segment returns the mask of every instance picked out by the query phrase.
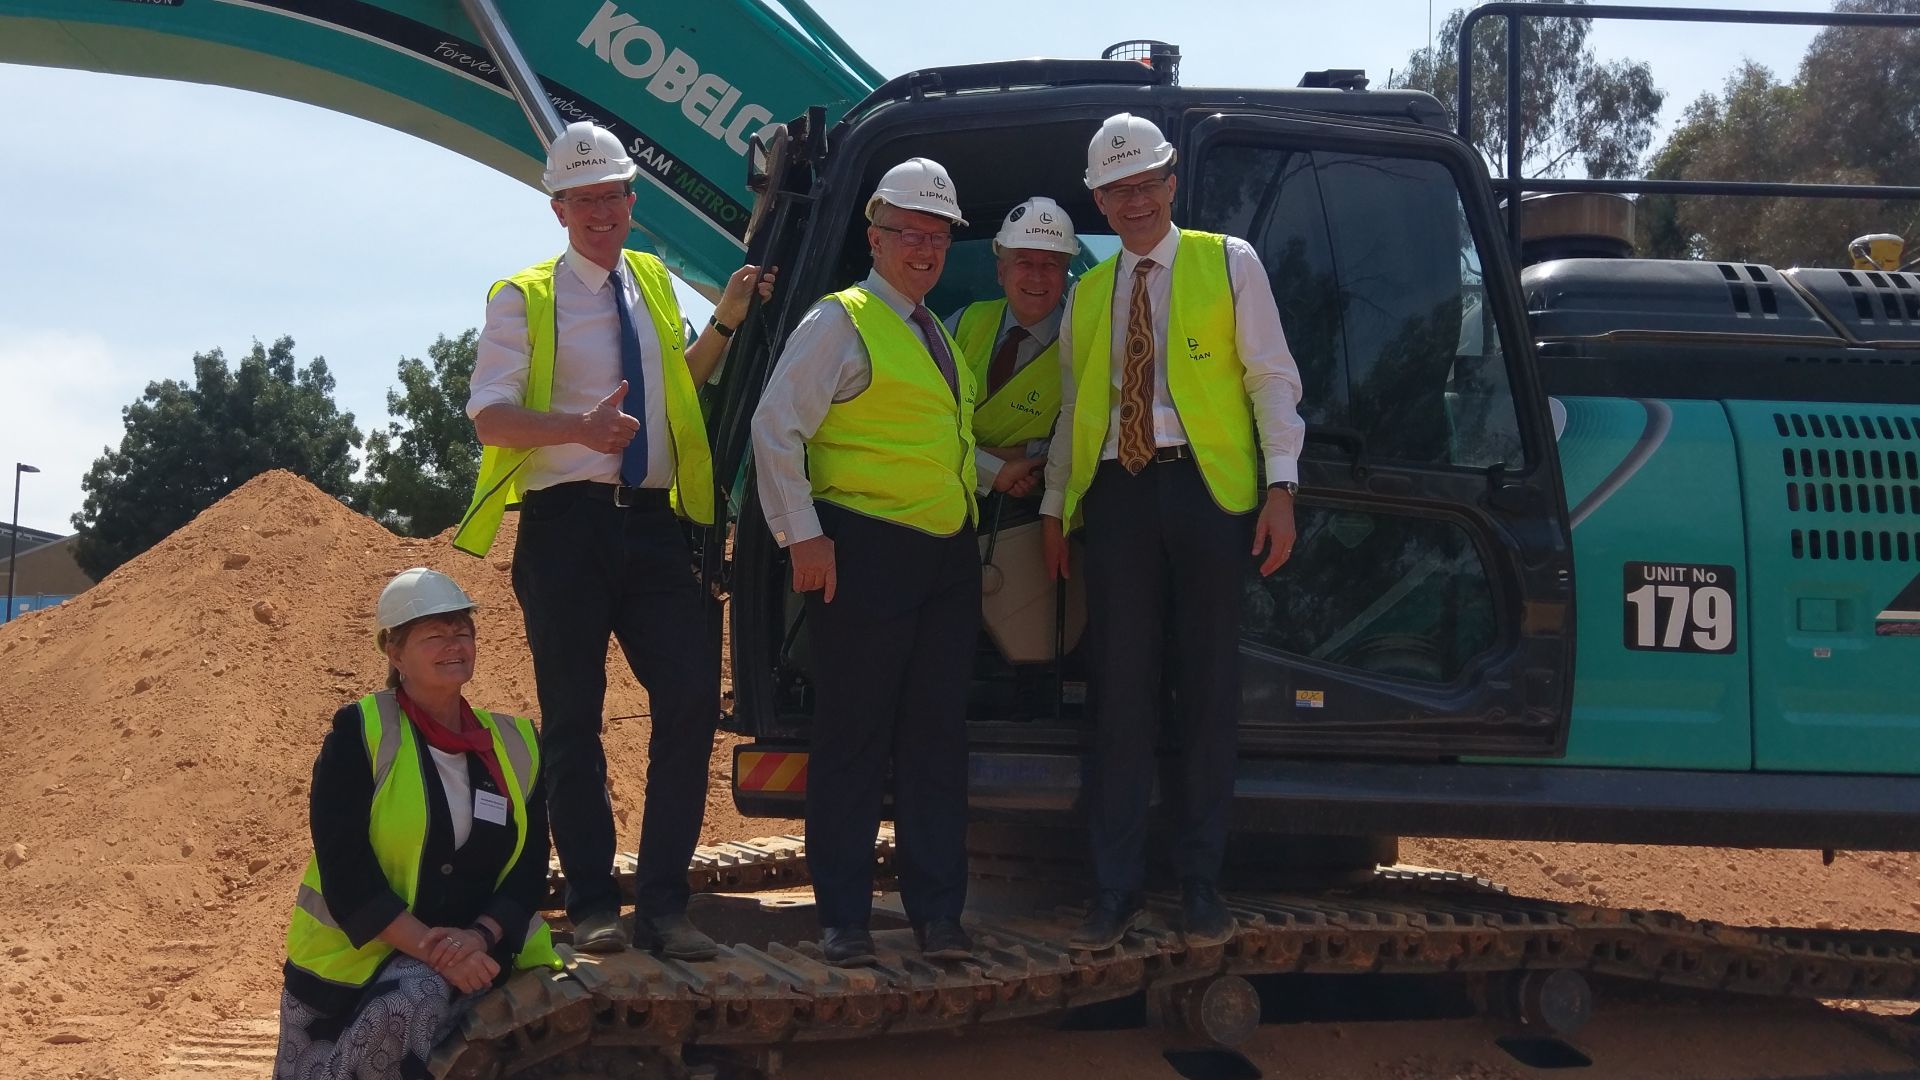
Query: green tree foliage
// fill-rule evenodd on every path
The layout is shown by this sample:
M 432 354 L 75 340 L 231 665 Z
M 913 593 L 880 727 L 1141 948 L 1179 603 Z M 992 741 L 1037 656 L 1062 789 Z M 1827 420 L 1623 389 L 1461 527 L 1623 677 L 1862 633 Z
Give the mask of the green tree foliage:
M 403 358 L 398 367 L 400 390 L 387 392 L 387 409 L 396 420 L 369 435 L 367 443 L 367 499 L 370 512 L 386 526 L 409 536 L 432 536 L 457 522 L 465 511 L 476 481 L 481 450 L 471 422 L 464 412 L 476 353 L 477 331 L 471 328 L 453 339 L 442 335 L 429 347 L 427 360 Z
M 1623 60 L 1601 64 L 1587 44 L 1592 20 L 1569 18 L 1522 19 L 1521 123 L 1523 176 L 1564 176 L 1577 165 L 1590 179 L 1632 176 L 1648 146 L 1666 94 L 1656 87 L 1648 64 Z M 1470 140 L 1487 158 L 1496 174 L 1504 172 L 1506 157 L 1506 28 L 1504 19 L 1486 18 L 1476 24 L 1472 46 L 1474 121 Z M 1393 87 L 1428 91 L 1441 101 L 1457 128 L 1458 43 L 1467 12 L 1456 8 L 1447 19 L 1434 46 L 1411 53 L 1406 68 L 1388 80 Z M 1587 0 L 1555 0 L 1579 7 Z
M 1873 28 L 1828 28 L 1813 40 L 1792 83 L 1783 83 L 1767 68 L 1749 63 L 1730 75 L 1720 96 L 1702 95 L 1687 108 L 1683 121 L 1653 160 L 1648 176 L 1663 179 L 1732 180 L 1913 185 L 1920 182 L 1920 31 Z M 1657 258 L 1711 258 L 1789 266 L 1846 266 L 1848 240 L 1865 233 L 1894 232 L 1920 240 L 1920 205 L 1895 201 L 1666 197 L 1641 199 L 1642 252 Z M 1839 0 L 1836 11 L 1920 14 L 1920 0 Z
M 268 349 L 257 342 L 234 370 L 219 349 L 193 356 L 193 384 L 170 379 L 149 384 L 142 397 L 122 411 L 126 432 L 118 449 L 107 449 L 81 481 L 86 496 L 82 511 L 74 516 L 76 562 L 90 575 L 99 579 L 191 520 L 196 515 L 256 475 L 275 468 L 291 470 L 344 501 L 353 493 L 354 454 L 362 440 L 351 413 L 340 413 L 332 397 L 336 382 L 321 357 L 297 368 L 292 338 L 283 336 Z

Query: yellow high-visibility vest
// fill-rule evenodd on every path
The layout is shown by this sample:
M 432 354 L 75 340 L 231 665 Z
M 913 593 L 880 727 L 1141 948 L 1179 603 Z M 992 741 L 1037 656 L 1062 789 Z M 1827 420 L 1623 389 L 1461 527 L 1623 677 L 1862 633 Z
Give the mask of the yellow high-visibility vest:
M 1173 267 L 1165 362 L 1169 389 L 1195 459 L 1215 503 L 1230 513 L 1250 512 L 1257 505 L 1259 460 L 1252 405 L 1244 383 L 1244 367 L 1238 352 L 1232 290 L 1226 263 L 1225 236 L 1181 229 Z M 1079 282 L 1072 311 L 1072 365 L 1076 390 L 1070 475 L 1066 487 L 1062 521 L 1071 522 L 1099 464 L 1108 433 L 1112 391 L 1112 309 L 1119 254 L 1091 269 Z
M 675 473 L 669 501 L 679 515 L 699 524 L 712 524 L 714 515 L 711 451 L 695 387 L 685 360 L 681 313 L 664 263 L 650 254 L 628 250 L 623 252 L 656 333 L 663 375 L 667 422 L 675 456 Z M 489 299 L 503 287 L 514 286 L 524 295 L 530 348 L 528 380 L 522 407 L 541 412 L 549 411 L 556 354 L 556 310 L 553 281 L 558 257 L 530 267 L 493 285 Z M 535 449 L 485 446 L 473 498 L 454 535 L 455 548 L 483 557 L 490 548 L 506 508 L 521 501 L 520 474 Z
M 866 348 L 872 373 L 869 387 L 850 401 L 834 403 L 807 445 L 807 467 L 813 495 L 819 500 L 943 537 L 978 519 L 975 498 L 976 471 L 971 420 L 975 402 L 975 380 L 950 336 L 946 342 L 955 359 L 959 398 L 948 386 L 919 331 L 868 290 L 858 286 L 830 295 L 842 304 Z
M 997 390 L 980 401 L 974 414 L 973 431 L 977 444 L 992 447 L 1018 446 L 1030 440 L 1050 438 L 1061 408 L 1061 382 L 1059 374 L 1059 348 L 1057 338 Z M 979 386 L 985 388 L 1007 300 L 1001 299 L 974 303 L 963 311 L 954 335 Z
M 359 705 L 374 787 L 368 837 L 388 883 L 411 909 L 416 897 L 429 820 L 424 773 L 411 724 L 403 714 L 394 691 L 386 690 L 361 698 Z M 377 938 L 355 948 L 327 905 L 316 855 L 310 855 L 298 892 L 285 944 L 292 965 L 324 981 L 348 987 L 365 986 L 394 948 Z M 506 786 L 516 830 L 515 846 L 494 884 L 503 881 L 523 850 L 527 837 L 527 805 L 539 767 L 539 750 L 532 723 L 523 717 L 497 717 L 475 708 L 475 715 L 491 735 Z M 550 930 L 537 914 L 532 917 L 524 943 L 514 962 L 517 969 L 544 967 L 559 970 L 565 965 L 552 946 Z

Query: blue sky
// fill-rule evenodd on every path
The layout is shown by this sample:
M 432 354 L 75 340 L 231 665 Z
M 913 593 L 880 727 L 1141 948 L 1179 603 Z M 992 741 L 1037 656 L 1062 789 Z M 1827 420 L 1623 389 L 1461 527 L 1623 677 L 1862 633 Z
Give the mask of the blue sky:
M 121 438 L 120 412 L 152 379 L 189 377 L 192 354 L 218 346 L 233 358 L 259 341 L 291 334 L 300 360 L 325 355 L 338 381 L 337 399 L 364 430 L 385 422 L 384 397 L 401 356 L 422 356 L 434 337 L 478 324 L 487 285 L 503 274 L 555 253 L 564 241 L 539 192 L 431 144 L 340 113 L 236 90 L 91 73 L 0 65 L 0 144 L 8 148 L 0 199 L 0 478 L 19 460 L 42 467 L 21 486 L 20 521 L 63 533 L 82 502 L 81 477 L 103 448 Z M 1429 8 L 1436 29 L 1458 0 L 1349 0 L 1341 4 L 1275 0 L 1053 5 L 993 0 L 941 5 L 905 24 L 887 21 L 871 0 L 815 0 L 814 9 L 887 76 L 917 67 L 1037 55 L 1091 56 L 1116 39 L 1151 36 L 1182 45 L 1184 84 L 1241 86 L 1291 85 L 1308 69 L 1363 66 L 1379 82 L 1426 41 Z M 1600 57 L 1646 59 L 1669 96 L 1669 118 L 1702 91 L 1715 90 L 1744 56 L 1791 74 L 1813 30 L 1601 23 L 1593 36 Z M 1819 0 L 1667 0 L 1685 6 L 1825 10 Z

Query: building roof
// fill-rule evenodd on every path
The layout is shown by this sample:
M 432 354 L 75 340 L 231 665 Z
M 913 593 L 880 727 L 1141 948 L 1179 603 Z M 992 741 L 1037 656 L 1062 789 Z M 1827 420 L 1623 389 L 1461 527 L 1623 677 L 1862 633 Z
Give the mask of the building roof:
M 62 539 L 62 534 L 21 526 L 18 530 L 18 549 L 23 553 L 33 548 Z M 4 562 L 6 549 L 12 543 L 11 538 L 14 528 L 10 523 L 0 522 L 0 562 Z

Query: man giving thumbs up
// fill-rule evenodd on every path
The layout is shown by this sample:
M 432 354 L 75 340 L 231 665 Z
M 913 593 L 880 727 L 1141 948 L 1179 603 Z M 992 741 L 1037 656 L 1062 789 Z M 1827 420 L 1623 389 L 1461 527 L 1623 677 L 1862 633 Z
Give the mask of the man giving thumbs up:
M 476 496 L 454 539 L 457 547 L 484 555 L 507 505 L 517 499 L 522 514 L 511 572 L 535 666 L 551 828 L 568 884 L 567 913 L 575 924 L 574 947 L 589 952 L 617 952 L 628 945 L 612 866 L 616 840 L 601 739 L 607 640 L 615 637 L 650 700 L 651 722 L 633 937 L 638 944 L 681 960 L 710 958 L 717 945 L 686 919 L 688 864 L 700 831 L 713 735 L 720 709 L 717 612 L 698 586 L 679 517 L 711 524 L 714 512 L 710 449 L 695 390 L 716 367 L 756 288 L 769 296 L 773 275 L 750 265 L 733 274 L 705 332 L 691 346 L 682 342 L 681 315 L 665 266 L 652 255 L 626 250 L 636 168 L 615 135 L 590 123 L 575 123 L 551 146 L 545 175 L 552 211 L 569 238 L 566 252 L 494 284 L 478 346 L 467 411 L 485 448 Z

